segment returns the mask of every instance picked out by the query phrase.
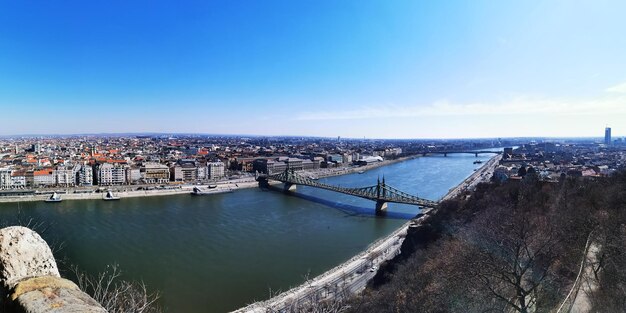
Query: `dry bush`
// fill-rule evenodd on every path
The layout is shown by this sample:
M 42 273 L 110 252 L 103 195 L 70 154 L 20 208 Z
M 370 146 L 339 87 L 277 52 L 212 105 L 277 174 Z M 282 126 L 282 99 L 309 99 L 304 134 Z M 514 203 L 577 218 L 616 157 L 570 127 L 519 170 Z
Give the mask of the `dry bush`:
M 122 273 L 117 265 L 108 266 L 105 271 L 94 277 L 86 274 L 78 269 L 75 265 L 72 270 L 76 277 L 76 281 L 81 290 L 89 294 L 98 302 L 110 313 L 159 313 L 163 311 L 156 305 L 160 295 L 156 293 L 150 293 L 143 282 L 133 282 L 120 279 Z

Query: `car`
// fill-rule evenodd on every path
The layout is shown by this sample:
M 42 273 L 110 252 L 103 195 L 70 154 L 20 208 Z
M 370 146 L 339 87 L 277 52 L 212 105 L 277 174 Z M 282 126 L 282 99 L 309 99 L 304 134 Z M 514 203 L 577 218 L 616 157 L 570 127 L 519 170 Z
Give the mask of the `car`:
M 369 270 L 369 272 L 376 272 L 378 268 L 376 267 L 378 266 L 372 266 Z

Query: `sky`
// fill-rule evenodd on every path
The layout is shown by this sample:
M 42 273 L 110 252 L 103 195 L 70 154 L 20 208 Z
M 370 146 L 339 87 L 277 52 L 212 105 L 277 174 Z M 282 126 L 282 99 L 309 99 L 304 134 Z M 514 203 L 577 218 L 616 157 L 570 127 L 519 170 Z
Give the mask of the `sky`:
M 203 1 L 112 0 L 22 1 L 0 0 L 0 135 L 148 132 L 315 136 L 369 138 L 480 138 L 538 136 L 560 137 L 603 136 L 606 125 L 612 127 L 614 136 L 626 135 L 626 5 L 626 1 L 511 1 L 471 0 L 463 1 L 315 0 Z

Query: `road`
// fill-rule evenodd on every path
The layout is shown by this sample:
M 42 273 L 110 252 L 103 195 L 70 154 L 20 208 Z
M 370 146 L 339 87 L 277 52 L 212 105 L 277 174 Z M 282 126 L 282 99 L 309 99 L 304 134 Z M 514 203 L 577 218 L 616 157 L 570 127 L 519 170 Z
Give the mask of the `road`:
M 348 294 L 356 294 L 365 289 L 367 282 L 375 276 L 378 268 L 383 262 L 391 259 L 400 253 L 400 249 L 409 227 L 418 227 L 427 216 L 423 216 L 405 224 L 390 235 L 371 244 L 369 248 L 349 260 L 319 276 L 266 301 L 254 303 L 232 313 L 241 313 L 245 312 L 258 313 L 283 310 L 289 307 L 296 307 L 308 303 L 313 303 L 328 299 L 340 298 Z M 473 190 L 478 183 L 489 180 L 495 168 L 500 162 L 501 154 L 492 158 L 456 187 L 450 190 L 441 200 L 445 200 L 454 197 L 467 190 Z

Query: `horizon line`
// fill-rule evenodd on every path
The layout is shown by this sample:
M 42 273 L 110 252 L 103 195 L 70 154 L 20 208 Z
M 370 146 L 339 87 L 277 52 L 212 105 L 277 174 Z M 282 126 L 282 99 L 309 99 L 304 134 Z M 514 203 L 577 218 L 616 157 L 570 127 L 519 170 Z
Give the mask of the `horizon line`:
M 272 135 L 250 134 L 203 133 L 191 132 L 160 132 L 148 131 L 146 132 L 108 132 L 86 133 L 59 133 L 39 134 L 35 133 L 31 134 L 20 134 L 0 135 L 0 138 L 37 137 L 64 137 L 87 136 L 113 136 L 117 137 L 145 135 L 164 135 L 175 136 L 188 135 L 222 137 L 248 137 L 285 138 L 311 138 L 334 139 L 357 140 L 486 140 L 491 139 L 495 140 L 502 139 L 603 139 L 605 136 L 536 136 L 490 137 L 442 137 L 438 138 L 426 137 L 421 138 L 417 137 L 407 138 L 377 138 L 332 136 L 300 135 Z M 613 138 L 626 137 L 623 135 L 612 135 Z

